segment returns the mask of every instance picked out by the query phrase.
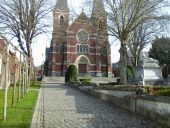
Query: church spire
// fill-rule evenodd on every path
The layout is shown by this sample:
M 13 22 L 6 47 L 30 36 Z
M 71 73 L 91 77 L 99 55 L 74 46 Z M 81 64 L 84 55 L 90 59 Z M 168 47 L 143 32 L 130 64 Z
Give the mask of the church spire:
M 94 0 L 93 3 L 92 17 L 91 15 L 92 18 L 97 18 L 98 19 L 100 17 L 106 17 L 106 14 L 103 2 L 103 0 Z
M 92 11 L 91 20 L 93 24 L 96 28 L 96 29 L 101 30 L 106 30 L 107 18 L 106 12 L 104 6 L 103 0 L 93 0 L 93 6 Z
M 67 0 L 57 0 L 57 3 L 55 9 L 56 10 L 69 11 Z

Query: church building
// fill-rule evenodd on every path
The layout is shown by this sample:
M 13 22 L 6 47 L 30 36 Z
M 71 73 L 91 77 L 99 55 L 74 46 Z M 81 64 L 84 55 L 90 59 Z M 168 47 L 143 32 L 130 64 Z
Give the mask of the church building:
M 53 28 L 52 39 L 50 47 L 46 49 L 46 59 L 44 67 L 45 67 L 45 74 L 49 76 L 58 77 L 65 76 L 65 74 L 69 65 L 73 64 L 77 66 L 79 76 L 89 75 L 93 77 L 108 77 L 112 76 L 111 59 L 111 54 L 110 45 L 108 40 L 107 25 L 106 27 L 107 21 L 107 16 L 105 10 L 104 5 L 102 0 L 94 0 L 93 4 L 92 13 L 90 18 L 86 16 L 83 10 L 80 15 L 69 25 L 69 10 L 67 0 L 57 0 L 57 3 L 53 13 Z

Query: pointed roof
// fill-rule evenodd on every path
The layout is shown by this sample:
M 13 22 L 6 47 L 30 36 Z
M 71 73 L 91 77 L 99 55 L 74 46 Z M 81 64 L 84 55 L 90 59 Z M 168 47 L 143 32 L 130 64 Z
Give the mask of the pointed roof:
M 94 0 L 93 3 L 92 17 L 96 17 L 94 18 L 101 16 L 106 16 L 105 8 L 104 7 L 103 0 Z
M 57 4 L 56 5 L 55 10 L 60 9 L 58 10 L 69 11 L 67 0 L 57 0 Z
M 82 11 L 78 17 L 77 19 L 82 20 L 88 20 L 88 18 L 84 12 L 83 9 Z

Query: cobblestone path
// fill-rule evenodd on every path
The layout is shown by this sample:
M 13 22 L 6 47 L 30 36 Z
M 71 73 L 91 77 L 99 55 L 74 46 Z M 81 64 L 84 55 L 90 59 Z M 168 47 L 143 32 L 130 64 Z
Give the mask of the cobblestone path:
M 81 92 L 65 85 L 57 84 L 43 84 L 40 90 L 40 94 L 38 99 L 36 109 L 34 114 L 32 123 L 31 128 L 161 128 L 161 126 L 159 126 L 154 122 L 148 121 L 146 120 L 131 114 L 121 109 L 108 104 L 94 97 L 88 96 Z

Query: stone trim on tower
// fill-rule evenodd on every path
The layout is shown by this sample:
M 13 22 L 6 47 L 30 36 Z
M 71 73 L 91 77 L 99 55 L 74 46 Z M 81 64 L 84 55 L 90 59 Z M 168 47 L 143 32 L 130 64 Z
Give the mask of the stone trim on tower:
M 58 10 L 60 10 L 68 12 L 69 10 L 67 0 L 57 0 L 57 3 L 55 8 L 56 12 Z

